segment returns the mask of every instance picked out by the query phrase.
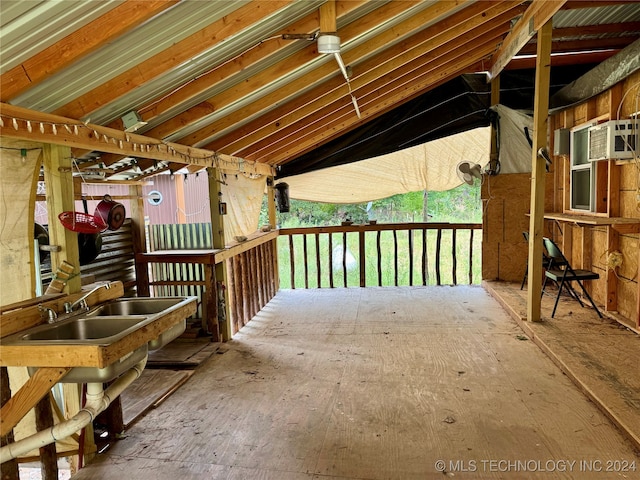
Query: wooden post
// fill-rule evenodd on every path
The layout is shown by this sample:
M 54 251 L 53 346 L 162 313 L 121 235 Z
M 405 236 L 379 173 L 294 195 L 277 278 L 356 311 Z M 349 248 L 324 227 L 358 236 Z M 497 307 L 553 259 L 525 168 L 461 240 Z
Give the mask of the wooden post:
M 365 238 L 365 234 L 364 230 L 360 230 L 359 235 L 359 274 L 360 278 L 359 283 L 360 287 L 366 287 L 366 253 Z
M 69 147 L 45 144 L 43 150 L 44 177 L 47 190 L 48 229 L 50 244 L 61 246 L 61 252 L 51 252 L 51 266 L 54 273 L 64 260 L 75 266 L 77 275 L 71 277 L 67 282 L 65 290 L 68 293 L 75 293 L 81 290 L 81 278 L 79 274 L 79 254 L 77 234 L 63 227 L 57 216 L 64 211 L 74 211 L 75 207 L 73 186 L 71 152 Z
M 8 371 L 6 367 L 0 367 L 0 407 L 5 405 L 11 399 L 11 394 Z M 1 464 L 0 470 L 1 480 L 19 480 L 18 462 L 14 459 Z M 15 441 L 12 428 L 6 435 L 0 438 L 0 446 L 4 446 Z
M 541 316 L 542 257 L 543 222 L 545 199 L 545 159 L 538 155 L 538 149 L 547 147 L 547 125 L 549 98 L 550 68 L 550 60 L 552 33 L 552 20 L 548 20 L 538 31 L 536 73 L 534 107 L 534 119 L 533 124 L 534 134 L 532 150 L 532 167 L 529 242 L 527 306 L 527 320 L 532 321 L 539 321 Z
M 268 213 L 269 223 L 273 228 L 277 228 L 277 216 L 275 198 L 274 177 L 268 177 L 267 182 L 267 199 Z
M 39 448 L 39 453 L 41 465 L 41 476 L 43 480 L 58 480 L 58 472 L 56 446 L 55 442 Z M 51 428 L 54 424 L 51 402 L 51 395 L 47 394 L 37 403 L 34 410 L 35 414 L 35 421 L 36 431 L 41 431 Z
M 207 322 L 210 327 L 214 325 L 217 331 L 213 331 L 213 341 L 227 341 L 231 339 L 231 331 L 229 305 L 228 289 L 224 288 L 225 311 L 223 316 L 225 320 L 221 325 L 218 320 L 218 302 L 217 281 L 226 285 L 226 262 L 221 262 L 212 267 L 215 271 L 210 273 L 208 266 L 204 266 L 205 270 L 205 278 L 207 282 L 204 290 L 207 295 L 208 301 L 215 304 L 215 319 L 207 319 Z M 211 167 L 207 169 L 208 177 L 212 232 L 212 244 L 214 249 L 225 249 L 224 219 L 220 205 L 222 201 L 221 195 L 219 171 Z M 212 276 L 210 281 L 208 276 Z
M 146 236 L 143 189 L 141 184 L 129 186 L 129 193 L 132 198 L 130 201 L 130 209 L 131 227 L 133 247 L 134 254 L 142 253 L 146 253 Z M 149 263 L 145 262 L 135 263 L 136 274 L 137 295 L 146 297 L 150 296 L 149 279 Z

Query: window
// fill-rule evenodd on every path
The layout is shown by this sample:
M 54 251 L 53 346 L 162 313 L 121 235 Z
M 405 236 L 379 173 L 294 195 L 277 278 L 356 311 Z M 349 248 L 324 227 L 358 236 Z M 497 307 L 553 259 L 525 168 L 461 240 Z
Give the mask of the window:
M 595 180 L 596 176 L 595 167 L 595 162 L 588 161 L 588 128 L 594 124 L 592 122 L 575 127 L 571 129 L 570 150 L 570 206 L 571 210 L 594 211 L 594 202 Z

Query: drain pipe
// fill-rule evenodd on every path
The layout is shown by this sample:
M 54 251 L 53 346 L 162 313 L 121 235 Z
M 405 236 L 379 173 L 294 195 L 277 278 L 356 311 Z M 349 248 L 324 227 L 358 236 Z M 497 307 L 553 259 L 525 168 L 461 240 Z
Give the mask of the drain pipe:
M 147 355 L 143 360 L 124 373 L 104 391 L 102 383 L 87 383 L 86 405 L 76 415 L 69 419 L 57 424 L 50 428 L 37 432 L 30 436 L 0 448 L 0 463 L 6 462 L 33 450 L 47 445 L 72 435 L 92 422 L 98 414 L 105 410 L 128 386 L 140 376 L 146 364 Z

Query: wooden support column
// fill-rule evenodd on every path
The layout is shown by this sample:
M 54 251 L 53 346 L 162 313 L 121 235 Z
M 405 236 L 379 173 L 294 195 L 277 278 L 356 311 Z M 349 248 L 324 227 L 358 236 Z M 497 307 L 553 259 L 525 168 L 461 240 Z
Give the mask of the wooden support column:
M 223 289 L 225 311 L 222 315 L 218 315 L 218 304 L 217 281 L 226 286 L 226 262 L 219 262 L 215 267 L 214 278 L 211 279 L 211 285 L 207 284 L 205 290 L 212 293 L 215 304 L 215 319 L 208 319 L 208 323 L 212 329 L 213 341 L 227 341 L 231 339 L 232 331 L 230 322 L 229 301 L 228 288 Z M 211 167 L 207 169 L 209 183 L 209 192 L 212 230 L 212 241 L 214 249 L 225 249 L 224 218 L 221 212 L 221 203 L 224 202 L 221 195 L 221 187 L 220 171 Z M 224 320 L 222 325 L 218 320 L 221 316 Z
M 273 177 L 268 177 L 267 182 L 267 199 L 268 213 L 269 223 L 273 228 L 277 228 L 277 215 L 275 197 L 275 187 L 274 189 L 275 182 Z
M 42 480 L 58 480 L 58 472 L 56 446 L 55 442 L 39 448 L 39 453 L 41 465 L 41 476 Z M 53 413 L 51 403 L 52 400 L 50 392 L 42 398 L 35 406 L 36 431 L 41 431 L 50 428 L 54 425 Z
M 144 201 L 142 184 L 129 186 L 129 193 L 132 198 L 130 201 L 130 210 L 129 215 L 131 219 L 131 225 L 133 248 L 135 254 L 142 253 L 146 253 L 146 233 Z M 149 279 L 149 264 L 145 262 L 135 262 L 136 273 L 137 295 L 146 297 L 150 296 Z
M 181 224 L 186 224 L 186 211 L 185 196 L 184 191 L 185 189 L 186 175 L 181 175 L 177 174 L 179 175 L 174 175 L 174 182 L 176 194 L 176 223 Z
M 6 367 L 0 367 L 0 407 L 4 406 L 11 398 L 11 394 L 8 371 Z M 18 462 L 14 458 L 12 460 L 2 463 L 0 469 L 0 478 L 3 480 L 19 480 Z M 12 429 L 0 438 L 0 447 L 14 442 L 13 430 Z
M 542 257 L 542 245 L 545 197 L 545 160 L 537 154 L 539 149 L 547 146 L 547 127 L 549 96 L 550 72 L 550 60 L 552 33 L 552 21 L 548 20 L 538 31 L 537 46 L 537 53 L 533 125 L 534 131 L 532 154 L 532 167 L 529 242 L 528 275 L 527 310 L 527 320 L 532 321 L 539 321 L 541 316 Z
M 72 171 L 72 157 L 70 147 L 44 144 L 43 151 L 44 176 L 46 187 L 46 194 L 49 226 L 48 230 L 50 244 L 61 246 L 61 252 L 51 252 L 51 264 L 53 273 L 65 260 L 75 267 L 76 276 L 72 276 L 68 281 L 65 290 L 68 294 L 80 291 L 81 287 L 77 233 L 64 229 L 57 216 L 64 211 L 75 211 Z

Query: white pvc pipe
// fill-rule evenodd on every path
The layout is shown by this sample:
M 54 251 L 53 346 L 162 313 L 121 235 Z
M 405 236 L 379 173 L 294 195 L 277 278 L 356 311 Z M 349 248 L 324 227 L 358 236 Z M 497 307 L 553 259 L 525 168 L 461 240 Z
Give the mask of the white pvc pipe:
M 107 408 L 113 400 L 119 396 L 128 386 L 140 376 L 146 364 L 147 355 L 143 360 L 124 373 L 111 385 L 104 391 L 102 383 L 87 383 L 86 405 L 74 417 L 13 443 L 0 448 L 0 464 L 15 458 L 34 450 L 70 436 L 83 428 L 93 421 L 96 416 Z

